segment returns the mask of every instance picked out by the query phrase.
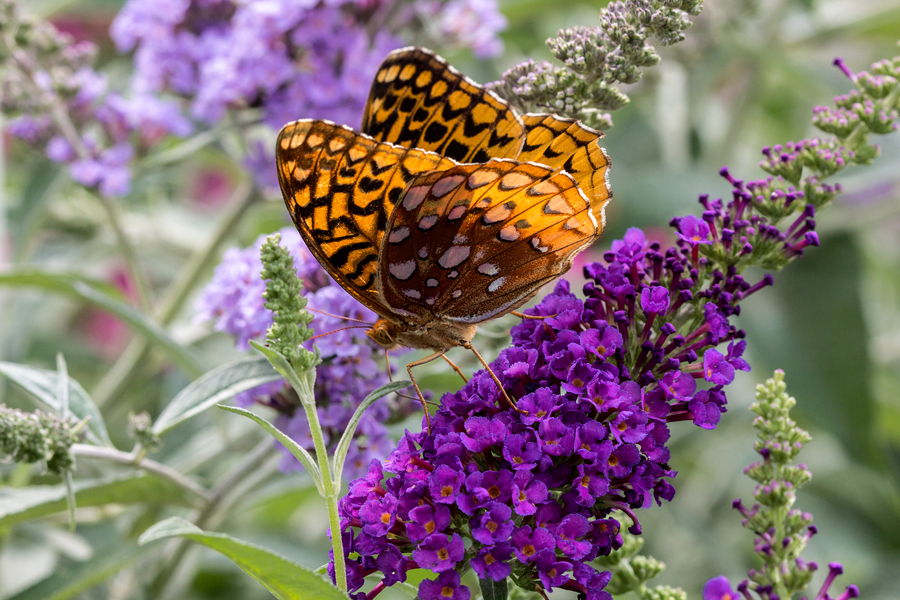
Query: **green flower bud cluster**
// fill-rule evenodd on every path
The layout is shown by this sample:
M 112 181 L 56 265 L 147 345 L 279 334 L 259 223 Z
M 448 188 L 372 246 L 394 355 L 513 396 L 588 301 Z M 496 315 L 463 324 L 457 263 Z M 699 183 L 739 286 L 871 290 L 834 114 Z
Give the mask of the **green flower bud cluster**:
M 63 474 L 74 466 L 74 461 L 68 449 L 77 441 L 76 422 L 37 410 L 33 412 L 27 412 L 0 404 L 0 455 L 21 463 L 42 463 L 48 472 L 59 475 Z
M 740 500 L 735 500 L 734 506 L 743 516 L 742 525 L 756 534 L 754 547 L 763 562 L 762 569 L 749 571 L 752 588 L 762 597 L 776 596 L 787 600 L 795 593 L 806 589 L 818 567 L 815 563 L 803 561 L 800 555 L 816 531 L 810 514 L 792 508 L 796 500 L 797 490 L 812 478 L 805 464 L 792 464 L 804 445 L 810 441 L 811 437 L 790 418 L 790 410 L 797 402 L 787 394 L 783 371 L 778 370 L 764 385 L 758 385 L 756 395 L 757 401 L 750 409 L 758 415 L 752 424 L 758 431 L 758 439 L 753 447 L 764 459 L 747 467 L 744 473 L 758 483 L 754 492 L 755 504 L 749 509 L 743 506 Z
M 600 26 L 579 26 L 560 30 L 557 36 L 546 41 L 554 56 L 566 66 L 558 67 L 546 61 L 539 63 L 530 60 L 516 66 L 504 73 L 502 80 L 491 85 L 491 89 L 507 99 L 523 112 L 548 111 L 579 119 L 594 127 L 605 129 L 613 126 L 609 111 L 615 111 L 629 102 L 628 97 L 613 85 L 617 83 L 633 84 L 641 78 L 644 68 L 658 64 L 659 56 L 647 40 L 651 35 L 664 45 L 674 44 L 684 39 L 684 32 L 691 24 L 688 16 L 699 14 L 702 6 L 700 0 L 625 0 L 612 2 L 600 12 Z
M 146 451 L 153 451 L 159 446 L 160 440 L 159 436 L 153 430 L 153 421 L 149 414 L 145 411 L 137 414 L 131 412 L 128 417 L 128 434 L 133 439 Z
M 267 331 L 266 336 L 270 346 L 287 358 L 291 365 L 298 369 L 308 369 L 318 361 L 317 356 L 300 345 L 311 338 L 313 333 L 308 326 L 313 317 L 305 308 L 307 301 L 302 293 L 303 288 L 294 265 L 294 260 L 286 248 L 280 245 L 280 234 L 274 234 L 268 238 L 261 248 L 261 260 L 263 267 L 261 278 L 266 281 L 266 290 L 262 296 L 266 300 L 264 307 L 273 312 L 273 324 Z

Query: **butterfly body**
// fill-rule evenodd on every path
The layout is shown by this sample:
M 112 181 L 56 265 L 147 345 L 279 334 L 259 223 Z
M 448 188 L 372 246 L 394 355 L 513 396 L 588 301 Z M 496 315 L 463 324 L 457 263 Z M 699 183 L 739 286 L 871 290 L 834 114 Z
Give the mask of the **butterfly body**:
M 596 240 L 604 227 L 604 208 L 611 195 L 607 179 L 610 160 L 598 143 L 603 134 L 572 120 L 549 114 L 517 115 L 503 100 L 466 78 L 433 53 L 419 48 L 406 48 L 390 53 L 375 76 L 360 132 L 327 121 L 302 119 L 286 125 L 279 134 L 276 149 L 279 179 L 287 208 L 308 247 L 331 276 L 356 299 L 381 316 L 366 334 L 387 350 L 402 346 L 435 350 L 434 358 L 458 345 L 469 349 L 478 324 L 513 311 L 569 269 L 576 254 Z

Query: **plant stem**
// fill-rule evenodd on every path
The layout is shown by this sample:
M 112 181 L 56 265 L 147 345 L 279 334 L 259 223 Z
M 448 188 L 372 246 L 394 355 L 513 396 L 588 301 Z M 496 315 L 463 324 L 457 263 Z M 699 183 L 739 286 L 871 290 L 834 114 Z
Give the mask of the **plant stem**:
M 300 373 L 291 368 L 285 374 L 288 381 L 297 393 L 306 414 L 322 479 L 322 487 L 325 491 L 325 500 L 328 513 L 331 533 L 331 539 L 334 561 L 336 586 L 342 591 L 347 592 L 346 568 L 338 509 L 338 504 L 341 482 L 334 480 L 326 446 L 315 402 L 314 387 L 316 373 L 315 366 Z
M 188 492 L 199 500 L 209 503 L 214 497 L 201 486 L 174 469 L 158 462 L 145 458 L 136 459 L 134 455 L 110 448 L 77 443 L 71 446 L 70 450 L 73 456 L 87 458 L 111 461 L 119 464 L 135 466 L 154 474 L 175 484 Z
M 221 247 L 243 218 L 249 208 L 262 197 L 260 191 L 249 183 L 240 186 L 226 208 L 225 213 L 207 243 L 195 252 L 166 291 L 165 296 L 158 302 L 157 318 L 161 325 L 169 325 L 201 279 L 202 274 L 208 269 L 217 258 Z M 143 337 L 136 337 L 126 348 L 118 360 L 99 383 L 94 391 L 93 396 L 98 405 L 102 406 L 121 393 L 145 358 L 149 349 L 149 343 Z

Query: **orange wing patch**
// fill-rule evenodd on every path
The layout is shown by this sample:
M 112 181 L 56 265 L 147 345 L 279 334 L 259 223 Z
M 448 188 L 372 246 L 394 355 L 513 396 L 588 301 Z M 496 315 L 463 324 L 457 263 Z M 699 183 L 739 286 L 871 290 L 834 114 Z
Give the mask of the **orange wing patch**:
M 358 300 L 379 314 L 389 316 L 392 312 L 379 296 L 375 282 L 378 271 L 378 251 L 391 212 L 409 181 L 419 173 L 447 169 L 457 163 L 432 153 L 381 143 L 344 127 L 325 121 L 301 120 L 286 125 L 279 134 L 276 149 L 279 179 L 286 205 L 296 226 L 310 250 L 329 273 Z

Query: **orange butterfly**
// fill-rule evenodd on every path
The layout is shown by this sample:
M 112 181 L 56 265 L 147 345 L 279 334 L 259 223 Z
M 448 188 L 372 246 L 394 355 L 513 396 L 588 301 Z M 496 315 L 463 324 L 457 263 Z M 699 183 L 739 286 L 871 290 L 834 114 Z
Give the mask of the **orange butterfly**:
M 422 48 L 403 48 L 388 55 L 376 75 L 369 96 L 360 133 L 328 121 L 302 120 L 287 124 L 279 133 L 276 151 L 279 180 L 288 211 L 310 250 L 329 274 L 357 300 L 381 316 L 366 334 L 386 350 L 402 346 L 435 350 L 432 355 L 406 366 L 419 398 L 423 398 L 410 368 L 444 356 L 448 350 L 459 345 L 471 350 L 488 367 L 471 342 L 478 324 L 514 311 L 570 268 L 575 255 L 596 240 L 604 227 L 604 208 L 611 195 L 607 179 L 610 160 L 598 140 L 604 135 L 573 120 L 547 114 L 517 115 L 504 101 L 450 67 L 443 59 Z

